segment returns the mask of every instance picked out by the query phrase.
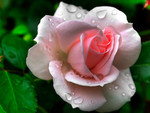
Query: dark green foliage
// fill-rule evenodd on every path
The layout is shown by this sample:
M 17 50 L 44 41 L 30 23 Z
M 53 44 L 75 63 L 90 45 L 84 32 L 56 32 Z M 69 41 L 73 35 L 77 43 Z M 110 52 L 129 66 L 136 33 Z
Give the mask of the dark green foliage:
M 0 92 L 1 94 L 0 99 L 0 103 L 6 112 L 11 113 L 35 113 L 37 105 L 37 101 L 35 97 L 35 93 L 33 87 L 29 81 L 23 77 L 21 77 L 17 75 L 9 73 L 6 71 L 0 71 L 0 86 L 4 86 L 2 87 L 0 87 Z
M 53 82 L 41 80 L 32 75 L 28 68 L 26 66 L 26 58 L 29 48 L 35 44 L 33 40 L 37 33 L 37 27 L 39 23 L 41 18 L 46 15 L 53 15 L 59 4 L 60 0 L 0 0 L 0 113 L 96 113 L 96 111 L 89 112 L 85 112 L 78 109 L 72 109 L 71 105 L 63 101 L 56 93 L 53 87 Z M 131 71 L 136 87 L 136 93 L 131 100 L 131 102 L 126 103 L 122 108 L 111 113 L 150 113 L 150 40 L 150 34 L 149 30 L 150 22 L 149 9 L 143 9 L 143 6 L 146 0 L 63 0 L 64 2 L 76 5 L 81 6 L 86 9 L 89 10 L 97 6 L 113 6 L 123 11 L 127 16 L 129 22 L 132 22 L 134 27 L 139 33 L 142 37 L 142 41 L 148 41 L 142 43 L 142 48 L 140 56 L 136 63 L 131 67 Z

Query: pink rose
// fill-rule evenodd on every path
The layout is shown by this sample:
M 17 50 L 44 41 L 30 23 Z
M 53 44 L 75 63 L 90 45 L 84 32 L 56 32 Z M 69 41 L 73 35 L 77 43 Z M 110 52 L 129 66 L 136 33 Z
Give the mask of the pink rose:
M 133 28 L 131 23 L 128 23 L 126 16 L 124 13 L 113 7 L 104 6 L 95 8 L 88 12 L 80 7 L 77 7 L 73 5 L 69 5 L 61 2 L 54 16 L 46 16 L 42 18 L 38 27 L 38 32 L 37 36 L 34 40 L 38 43 L 32 47 L 29 51 L 27 59 L 27 65 L 34 75 L 42 79 L 48 80 L 53 79 L 54 87 L 57 94 L 65 101 L 71 104 L 73 108 L 77 107 L 82 110 L 87 111 L 97 110 L 99 112 L 107 112 L 119 109 L 122 106 L 134 95 L 135 91 L 135 86 L 132 79 L 129 69 L 130 66 L 134 64 L 138 57 L 140 52 L 141 46 L 140 36 L 138 34 Z

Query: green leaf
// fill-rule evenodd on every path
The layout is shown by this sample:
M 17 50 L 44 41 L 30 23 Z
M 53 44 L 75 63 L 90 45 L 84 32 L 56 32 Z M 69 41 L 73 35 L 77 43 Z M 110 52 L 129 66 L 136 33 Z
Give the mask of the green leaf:
M 0 68 L 3 68 L 3 55 L 1 47 L 0 48 Z
M 6 113 L 2 107 L 0 104 L 0 113 Z
M 28 33 L 28 29 L 26 25 L 20 25 L 16 26 L 13 30 L 12 33 L 18 35 L 23 35 L 27 33 Z
M 141 52 L 139 58 L 135 64 L 135 65 L 130 68 L 131 69 L 131 73 L 132 73 L 134 79 L 141 82 L 150 83 L 150 50 L 149 52 L 150 48 L 150 41 L 143 43 L 142 46 Z
M 150 64 L 150 41 L 148 41 L 143 43 L 142 42 L 142 46 L 140 55 L 135 65 L 141 65 L 146 64 Z
M 73 109 L 70 104 L 66 103 L 63 110 L 63 113 L 87 113 L 78 109 L 79 108 Z
M 29 12 L 29 16 L 28 21 L 30 30 L 34 33 L 37 34 L 36 31 L 37 33 L 37 27 L 40 22 L 41 18 L 42 18 L 46 15 L 48 14 L 49 15 L 53 15 L 54 11 L 53 7 L 51 3 L 51 2 L 46 1 L 42 0 L 39 0 L 35 2 L 30 6 Z
M 127 103 L 121 108 L 119 113 L 130 113 L 131 111 L 130 103 L 129 102 Z
M 4 55 L 10 63 L 14 65 L 16 67 L 20 69 L 24 70 L 26 66 L 26 57 L 28 52 L 29 46 L 29 44 L 22 39 L 14 35 L 7 35 L 7 37 L 6 35 L 2 41 L 2 47 Z
M 147 100 L 150 101 L 150 83 L 146 84 L 145 85 L 145 95 Z
M 59 104 L 63 102 L 61 98 L 57 95 L 53 87 L 53 82 L 51 81 L 45 81 L 38 79 L 34 79 L 34 84 L 37 96 L 38 96 L 39 107 L 42 108 L 51 113 L 53 113 L 52 109 L 53 110 L 56 109 L 57 111 L 58 107 L 55 106 L 59 106 Z
M 140 81 L 141 82 L 150 83 L 150 65 L 138 65 L 140 66 L 135 66 L 131 67 L 131 70 L 134 80 Z
M 143 4 L 145 3 L 145 0 L 108 0 L 109 3 L 113 4 L 117 4 L 130 5 Z
M 17 75 L 8 73 L 9 72 L 4 71 L 0 71 L 0 103 L 6 111 L 6 112 L 11 113 L 35 113 L 37 105 L 37 101 L 35 97 L 35 93 L 33 87 L 28 80 L 23 77 L 21 77 Z

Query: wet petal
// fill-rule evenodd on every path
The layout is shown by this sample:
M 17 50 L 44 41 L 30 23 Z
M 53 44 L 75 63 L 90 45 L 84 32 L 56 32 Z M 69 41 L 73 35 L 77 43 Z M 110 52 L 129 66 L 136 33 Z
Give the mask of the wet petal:
M 103 105 L 105 103 L 105 99 L 101 91 L 100 87 L 85 87 L 70 83 L 65 80 L 64 76 L 65 76 L 61 69 L 62 63 L 58 61 L 51 61 L 49 65 L 49 70 L 52 76 L 53 76 L 54 88 L 57 94 L 65 101 L 71 104 L 73 108 L 79 107 L 78 108 L 84 111 L 92 111 Z
M 130 101 L 130 98 L 134 95 L 135 91 L 135 86 L 130 73 L 129 69 L 126 69 L 121 71 L 119 76 L 118 76 L 117 80 L 112 83 L 105 85 L 102 89 L 106 98 L 107 101 L 103 106 L 96 110 L 99 112 L 108 112 L 112 111 L 117 110 L 121 107 L 128 101 Z
M 61 19 L 68 20 L 72 20 L 76 19 L 79 20 L 83 20 L 86 14 L 87 14 L 87 10 L 85 10 L 80 7 L 75 6 L 73 5 L 69 5 L 63 2 L 60 2 L 60 3 L 54 15 L 56 17 L 63 18 Z
M 79 75 L 75 73 L 72 71 L 68 72 L 65 77 L 65 79 L 69 82 L 70 82 L 83 86 L 104 86 L 104 85 L 112 82 L 117 79 L 117 78 L 119 74 L 119 70 L 117 69 L 116 69 L 113 65 L 109 74 L 107 76 L 97 75 L 100 79 L 101 80 L 96 80 L 93 78 L 88 78 L 81 75 Z
M 52 79 L 52 77 L 49 72 L 48 67 L 49 63 L 52 58 L 52 55 L 49 54 L 49 48 L 50 50 L 49 46 L 46 46 L 45 44 L 45 46 L 41 43 L 39 43 L 33 46 L 33 47 L 29 49 L 28 55 L 26 61 L 28 67 L 34 75 L 38 77 L 39 78 L 46 80 L 48 80 Z
M 74 21 L 68 21 L 63 23 L 58 26 L 57 26 L 56 30 L 57 30 L 58 39 L 61 49 L 65 51 L 65 52 L 70 48 L 72 44 L 76 42 L 76 41 L 80 39 L 80 35 L 85 32 L 89 30 L 96 29 L 98 28 L 91 26 L 91 25 L 84 22 L 78 21 L 72 20 Z
M 55 30 L 56 26 L 65 21 L 63 20 L 60 18 L 59 18 L 52 16 L 47 15 L 43 17 L 40 22 L 38 26 L 38 33 L 35 39 L 33 39 L 37 42 L 42 42 L 40 41 L 44 42 L 43 41 L 49 42 L 47 41 L 56 41 L 56 37 Z
M 133 65 L 136 61 L 137 60 L 140 53 L 141 47 L 141 39 L 137 32 L 133 29 L 132 24 L 125 24 L 125 25 L 121 27 L 123 28 L 120 28 L 121 41 L 120 46 L 114 60 L 114 65 L 119 69 L 124 69 L 129 67 Z
M 104 75 L 104 76 L 108 74 L 110 70 L 115 56 L 118 50 L 119 44 L 119 38 L 121 38 L 117 35 L 114 37 L 112 37 L 112 43 L 111 41 L 112 44 L 109 52 L 107 53 L 106 54 L 102 60 L 103 61 L 100 61 L 92 70 L 91 69 L 92 73 L 96 74 L 100 74 Z

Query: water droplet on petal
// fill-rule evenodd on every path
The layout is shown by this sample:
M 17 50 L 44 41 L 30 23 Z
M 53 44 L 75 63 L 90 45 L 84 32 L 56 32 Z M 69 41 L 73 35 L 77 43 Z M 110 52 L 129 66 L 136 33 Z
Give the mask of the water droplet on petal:
M 128 85 L 131 90 L 135 90 L 135 86 L 132 84 L 130 84 Z
M 123 91 L 122 96 L 126 96 L 126 95 Z
M 113 88 L 110 87 L 107 89 L 111 90 Z
M 117 13 L 117 10 L 115 9 L 113 9 L 111 14 L 114 15 L 118 14 Z
M 65 22 L 66 19 L 67 18 L 63 18 Z
M 52 18 L 48 18 L 49 21 L 52 21 Z
M 95 20 L 92 20 L 93 25 L 95 22 Z
M 59 68 L 59 65 L 57 63 L 55 64 L 56 68 Z
M 116 90 L 120 87 L 117 85 L 113 88 Z
M 70 74 L 73 75 L 74 75 L 74 72 L 71 71 Z
M 68 101 L 72 100 L 72 95 L 70 93 L 66 93 L 65 96 Z
M 51 24 L 53 27 L 55 25 L 52 21 Z
M 74 104 L 79 104 L 83 103 L 83 98 L 79 97 L 78 97 L 77 98 L 73 100 Z
M 89 12 L 86 10 L 83 12 L 86 14 Z
M 106 15 L 107 14 L 107 10 L 100 10 L 102 11 L 98 11 L 96 14 L 99 19 L 103 19 Z
M 130 74 L 127 72 L 121 74 L 126 77 L 130 77 Z
M 73 91 L 72 93 L 73 97 L 75 94 Z
M 66 8 L 68 12 L 73 13 L 77 11 L 77 8 L 75 6 L 71 5 L 70 5 Z
M 52 42 L 52 38 L 49 38 L 49 42 Z
M 78 19 L 82 17 L 82 14 L 81 13 L 77 13 L 76 16 Z
M 117 10 L 115 9 L 112 10 L 112 15 L 116 15 L 117 14 Z

